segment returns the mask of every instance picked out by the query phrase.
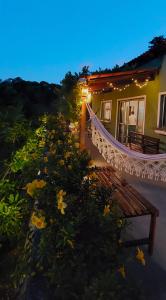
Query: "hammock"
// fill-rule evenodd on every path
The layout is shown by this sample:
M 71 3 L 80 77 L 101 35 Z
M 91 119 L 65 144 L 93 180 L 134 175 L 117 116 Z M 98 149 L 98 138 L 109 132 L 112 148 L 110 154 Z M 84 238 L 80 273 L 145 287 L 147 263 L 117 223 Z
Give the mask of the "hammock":
M 146 178 L 153 180 L 157 180 L 166 182 L 166 153 L 162 154 L 158 154 L 150 155 L 137 152 L 130 149 L 115 139 L 105 128 L 93 111 L 87 102 L 87 108 L 90 116 L 92 133 L 92 141 L 102 155 L 106 161 L 119 170 L 139 177 Z

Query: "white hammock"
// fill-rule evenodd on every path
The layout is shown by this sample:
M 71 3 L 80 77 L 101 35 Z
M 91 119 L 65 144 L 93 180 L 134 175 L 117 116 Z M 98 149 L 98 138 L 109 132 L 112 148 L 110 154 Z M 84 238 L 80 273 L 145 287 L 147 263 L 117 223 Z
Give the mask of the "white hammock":
M 125 171 L 125 172 L 139 177 L 146 178 L 154 180 L 158 180 L 166 182 L 166 153 L 162 154 L 157 154 L 153 155 L 143 154 L 132 150 L 122 144 L 118 141 L 108 132 L 92 110 L 89 104 L 87 104 L 87 108 L 90 116 L 91 121 L 92 135 L 92 141 L 102 155 L 106 161 L 121 171 Z

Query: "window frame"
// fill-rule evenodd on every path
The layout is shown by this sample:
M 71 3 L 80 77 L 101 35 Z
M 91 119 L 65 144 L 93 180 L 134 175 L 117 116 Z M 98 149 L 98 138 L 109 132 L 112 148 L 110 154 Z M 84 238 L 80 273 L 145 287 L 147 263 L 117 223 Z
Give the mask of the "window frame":
M 112 100 L 101 100 L 100 109 L 100 120 L 105 123 L 111 123 L 112 117 Z M 110 112 L 111 110 L 110 115 L 110 120 L 106 119 L 104 119 L 102 118 L 103 114 L 102 111 L 103 107 L 103 103 L 110 103 L 111 105 Z
M 145 131 L 146 115 L 146 108 L 147 96 L 145 95 L 140 95 L 138 96 L 134 96 L 123 98 L 119 98 L 117 99 L 116 114 L 116 120 L 115 133 L 115 137 L 117 140 L 118 132 L 118 117 L 119 109 L 119 105 L 121 101 L 125 101 L 134 100 L 132 101 L 139 100 L 137 101 L 143 100 L 144 102 L 144 115 L 143 130 L 143 135 Z
M 166 98 L 166 91 L 163 92 L 161 92 L 159 93 L 158 102 L 158 108 L 157 123 L 157 130 L 156 128 L 155 132 L 161 134 L 163 133 L 165 136 L 166 132 L 166 128 L 163 128 L 159 126 L 160 124 L 160 115 L 161 101 L 161 96 L 164 95 L 165 95 Z M 165 100 L 166 102 L 166 99 Z

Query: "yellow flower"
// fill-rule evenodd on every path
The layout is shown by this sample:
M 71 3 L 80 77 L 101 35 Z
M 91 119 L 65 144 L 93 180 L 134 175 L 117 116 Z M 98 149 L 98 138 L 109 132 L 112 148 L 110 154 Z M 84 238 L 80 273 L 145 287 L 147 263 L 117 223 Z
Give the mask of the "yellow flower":
M 58 145 L 59 145 L 63 142 L 60 140 L 57 141 Z
M 36 221 L 35 225 L 38 229 L 42 229 L 46 227 L 46 223 L 42 220 L 40 219 Z
M 62 212 L 60 213 L 64 215 L 65 213 L 64 209 L 68 206 L 67 205 L 65 202 L 64 203 L 62 199 L 59 199 L 58 202 L 58 209 Z
M 110 205 L 105 205 L 104 209 L 103 216 L 109 215 L 110 213 Z
M 31 218 L 31 223 L 34 224 L 36 222 L 37 218 L 36 214 L 33 212 Z
M 31 224 L 37 228 L 40 229 L 42 229 L 46 227 L 45 217 L 44 216 L 40 216 L 40 217 L 35 214 L 35 213 L 34 211 L 31 217 Z
M 36 184 L 35 186 L 34 182 L 30 183 L 29 182 L 26 186 L 27 194 L 29 194 L 32 198 L 34 195 L 34 193 L 36 189 Z
M 33 197 L 36 189 L 40 189 L 44 187 L 46 184 L 47 183 L 43 180 L 35 180 L 37 179 L 34 180 L 30 183 L 27 184 L 25 188 L 26 188 L 27 192 L 27 194 L 28 194 L 32 197 Z
M 62 190 L 60 190 L 57 194 L 57 198 L 58 200 L 62 200 L 63 202 L 63 198 L 66 194 L 66 192 Z
M 139 249 L 141 248 L 137 248 L 137 252 L 136 256 L 137 260 L 141 262 L 143 266 L 144 265 L 145 267 L 145 261 L 144 254 L 142 250 Z
M 63 166 L 64 164 L 64 160 L 60 160 L 59 163 L 59 164 Z
M 74 249 L 74 244 L 72 240 L 67 240 L 67 242 L 72 249 Z
M 123 264 L 118 270 L 118 271 L 124 279 L 126 278 L 126 274 L 125 269 Z
M 44 160 L 45 163 L 49 162 L 48 161 L 48 157 L 46 155 L 43 160 Z
M 67 193 L 62 190 L 61 190 L 57 193 L 58 207 L 58 208 L 61 212 L 61 214 L 65 214 L 64 210 L 67 206 L 67 205 L 63 200 L 63 198 L 66 194 Z
M 41 189 L 46 186 L 46 182 L 43 180 L 34 180 L 33 183 L 35 183 L 36 187 L 36 188 Z

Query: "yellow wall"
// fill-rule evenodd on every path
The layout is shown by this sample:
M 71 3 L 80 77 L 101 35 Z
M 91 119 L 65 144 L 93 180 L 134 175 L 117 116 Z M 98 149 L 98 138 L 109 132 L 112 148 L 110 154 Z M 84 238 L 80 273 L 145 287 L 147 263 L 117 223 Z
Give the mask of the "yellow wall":
M 154 132 L 157 127 L 158 104 L 159 92 L 166 92 L 166 57 L 165 55 L 163 62 L 159 75 L 156 76 L 155 80 L 148 82 L 147 86 L 142 88 L 136 87 L 134 83 L 129 86 L 126 90 L 121 91 L 115 91 L 108 93 L 104 93 L 92 96 L 92 107 L 94 111 L 100 118 L 100 106 L 102 100 L 112 100 L 112 118 L 111 123 L 104 123 L 105 127 L 108 128 L 111 133 L 115 136 L 116 125 L 117 105 L 117 99 L 128 98 L 140 96 L 146 96 L 145 112 L 145 123 L 144 134 L 155 137 L 159 138 L 161 141 L 166 142 L 166 136 L 157 134 Z

